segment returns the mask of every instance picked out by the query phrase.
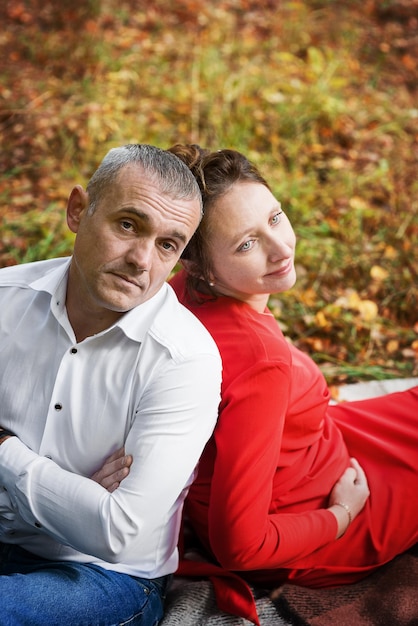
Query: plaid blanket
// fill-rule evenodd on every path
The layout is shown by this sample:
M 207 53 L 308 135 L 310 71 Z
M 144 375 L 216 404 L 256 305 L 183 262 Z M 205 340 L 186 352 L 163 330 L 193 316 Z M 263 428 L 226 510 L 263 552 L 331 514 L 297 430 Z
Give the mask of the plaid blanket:
M 203 580 L 175 579 L 167 595 L 166 614 L 159 626 L 247 626 L 252 623 L 245 619 L 221 612 L 217 607 L 213 590 L 210 582 Z M 287 626 L 291 623 L 280 616 L 279 607 L 267 595 L 263 594 L 259 598 L 255 590 L 257 610 L 261 626 Z
M 253 588 L 261 626 L 418 626 L 418 544 L 359 583 L 328 589 L 308 589 L 289 584 L 285 584 L 270 594 Z M 217 607 L 211 583 L 207 580 L 199 580 L 175 578 L 167 596 L 166 614 L 159 626 L 250 626 L 250 621 L 221 612 Z M 405 379 L 348 385 L 340 389 L 339 400 L 354 400 L 401 390 L 418 384 L 418 379 Z
M 289 584 L 284 585 L 268 595 L 254 590 L 259 618 L 261 626 L 418 626 L 418 544 L 413 548 L 401 555 L 365 579 L 355 584 L 328 589 L 308 589 Z M 246 626 L 250 624 L 247 620 L 221 612 L 217 607 L 211 583 L 205 580 L 197 580 L 175 579 L 168 593 L 166 615 L 160 626 Z
M 330 589 L 307 589 L 289 585 L 285 585 L 272 594 L 274 603 L 279 614 L 286 618 L 288 623 L 294 626 L 386 626 L 407 626 L 418 625 L 418 545 L 392 561 L 367 578 L 357 583 Z

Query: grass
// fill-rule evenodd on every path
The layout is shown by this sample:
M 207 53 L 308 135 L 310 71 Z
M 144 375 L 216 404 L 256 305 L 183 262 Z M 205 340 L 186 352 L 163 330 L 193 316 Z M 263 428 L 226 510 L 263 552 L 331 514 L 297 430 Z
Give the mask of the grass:
M 298 237 L 298 283 L 293 291 L 271 299 L 272 308 L 289 338 L 317 360 L 330 382 L 418 374 L 417 295 L 418 196 L 416 183 L 418 123 L 416 100 L 417 69 L 412 52 L 413 33 L 404 19 L 387 18 L 383 4 L 333 0 L 313 1 L 226 0 L 209 3 L 202 0 L 100 2 L 64 2 L 57 10 L 56 3 L 33 0 L 0 8 L 4 26 L 0 41 L 1 57 L 0 119 L 3 149 L 0 164 L 1 265 L 70 253 L 72 240 L 64 225 L 65 202 L 72 185 L 85 182 L 108 149 L 125 142 L 146 142 L 166 147 L 178 141 L 195 142 L 211 148 L 232 147 L 243 151 L 259 165 L 292 220 Z M 392 12 L 397 2 L 388 2 Z

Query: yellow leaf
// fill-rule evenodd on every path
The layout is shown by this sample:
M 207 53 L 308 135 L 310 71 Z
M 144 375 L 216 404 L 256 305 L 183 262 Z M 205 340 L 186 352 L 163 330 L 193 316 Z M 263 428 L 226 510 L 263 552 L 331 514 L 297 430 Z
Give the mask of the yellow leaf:
M 384 253 L 384 257 L 390 259 L 395 259 L 398 255 L 399 254 L 397 250 L 392 246 L 389 245 L 385 247 Z
M 391 354 L 395 352 L 399 349 L 399 343 L 397 340 L 393 339 L 387 343 L 386 348 L 387 352 Z
M 360 306 L 362 301 L 361 300 L 357 292 L 352 290 L 349 294 L 348 299 L 348 304 L 349 308 L 354 309 L 359 309 Z
M 364 210 L 367 206 L 367 203 L 361 198 L 357 196 L 355 196 L 350 199 L 349 204 L 352 209 Z
M 347 167 L 347 161 L 344 159 L 340 157 L 333 157 L 335 158 L 331 159 L 330 164 L 331 168 L 335 170 L 341 170 Z
M 318 326 L 323 328 L 324 327 L 328 326 L 328 322 L 326 318 L 326 317 L 322 311 L 318 311 L 315 316 L 315 319 Z
M 315 290 L 310 288 L 307 289 L 300 293 L 300 300 L 307 306 L 312 306 L 316 303 L 317 299 L 317 294 Z
M 385 280 L 388 276 L 389 274 L 387 270 L 386 270 L 380 266 L 375 265 L 370 269 L 370 274 L 372 279 L 377 281 L 381 281 Z
M 356 307 L 360 314 L 362 319 L 365 321 L 370 321 L 374 320 L 377 316 L 378 312 L 378 308 L 375 302 L 368 300 L 363 300 L 358 303 Z
M 360 298 L 357 292 L 351 289 L 347 289 L 345 292 L 345 295 L 341 296 L 336 300 L 335 304 L 345 309 L 357 309 Z

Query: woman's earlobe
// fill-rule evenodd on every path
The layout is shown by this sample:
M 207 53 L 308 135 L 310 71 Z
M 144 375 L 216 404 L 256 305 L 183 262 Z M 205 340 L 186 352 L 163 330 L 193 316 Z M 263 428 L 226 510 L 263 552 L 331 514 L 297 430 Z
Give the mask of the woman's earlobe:
M 216 280 L 214 275 L 211 271 L 206 279 L 207 283 L 210 287 L 214 287 L 215 285 L 215 280 Z

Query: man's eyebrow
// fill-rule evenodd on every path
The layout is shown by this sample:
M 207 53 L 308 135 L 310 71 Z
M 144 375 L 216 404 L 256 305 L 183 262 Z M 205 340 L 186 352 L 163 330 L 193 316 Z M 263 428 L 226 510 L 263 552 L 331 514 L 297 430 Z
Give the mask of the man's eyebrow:
M 136 208 L 128 207 L 123 209 L 121 212 L 129 213 L 144 221 L 144 222 L 150 223 L 150 218 L 148 214 Z M 175 230 L 171 232 L 166 235 L 167 237 L 171 237 L 178 240 L 184 244 L 187 244 L 188 239 L 184 233 Z
M 188 240 L 188 238 L 184 235 L 186 234 L 177 231 L 173 231 L 171 234 L 172 237 L 179 240 L 181 243 L 186 244 Z
M 138 217 L 143 220 L 149 222 L 150 220 L 148 214 L 137 209 L 132 207 L 125 207 L 119 211 L 121 212 L 119 213 L 130 213 L 137 217 Z

